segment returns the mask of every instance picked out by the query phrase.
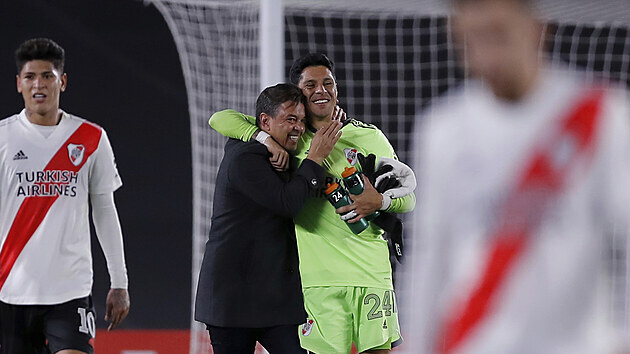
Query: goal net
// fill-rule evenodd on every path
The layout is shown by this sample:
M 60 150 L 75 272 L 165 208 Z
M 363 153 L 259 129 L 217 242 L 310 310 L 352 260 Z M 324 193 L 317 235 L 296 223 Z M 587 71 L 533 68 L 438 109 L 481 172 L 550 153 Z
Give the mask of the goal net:
M 308 52 L 324 52 L 335 62 L 339 91 L 340 104 L 350 116 L 377 125 L 388 137 L 403 162 L 410 158 L 411 140 L 416 114 L 434 98 L 460 82 L 466 74 L 456 59 L 449 32 L 447 0 L 323 0 L 317 1 L 285 0 L 285 64 L 287 71 L 294 59 Z M 230 107 L 252 115 L 259 88 L 259 50 L 258 46 L 259 4 L 257 0 L 147 0 L 156 6 L 165 18 L 177 46 L 186 83 L 189 105 L 193 161 L 193 258 L 192 267 L 193 307 L 199 269 L 210 224 L 216 173 L 222 157 L 225 138 L 210 129 L 206 121 L 213 112 Z M 539 1 L 537 5 L 547 25 L 545 42 L 546 53 L 553 62 L 561 62 L 607 80 L 630 85 L 630 9 L 624 0 L 613 0 L 560 2 L 549 0 Z M 203 326 L 191 319 L 191 353 L 208 352 L 208 337 Z M 618 286 L 625 286 L 621 279 Z

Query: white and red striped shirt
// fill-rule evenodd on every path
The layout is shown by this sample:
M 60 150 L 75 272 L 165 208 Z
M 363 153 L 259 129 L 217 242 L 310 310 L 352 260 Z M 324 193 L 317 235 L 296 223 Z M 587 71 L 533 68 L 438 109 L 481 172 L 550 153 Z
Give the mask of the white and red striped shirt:
M 544 74 L 534 91 L 518 103 L 504 103 L 479 83 L 471 82 L 445 105 L 433 109 L 427 122 L 415 137 L 420 143 L 415 163 L 419 194 L 413 230 L 414 243 L 407 296 L 408 331 L 403 331 L 409 352 L 480 353 L 601 353 L 612 352 L 623 324 L 611 317 L 627 321 L 628 251 L 627 229 L 630 213 L 630 114 L 625 92 L 594 90 L 575 74 L 551 70 Z M 580 136 L 562 132 L 569 118 L 574 114 L 595 118 L 583 151 L 578 150 Z M 532 170 L 540 180 L 527 182 Z M 523 186 L 533 187 L 533 193 L 522 193 Z M 556 170 L 555 165 L 570 167 Z
M 89 194 L 111 193 L 122 185 L 115 165 L 113 152 L 105 131 L 101 127 L 82 119 L 63 112 L 59 124 L 47 134 L 30 122 L 23 111 L 0 122 L 0 301 L 12 304 L 56 304 L 91 294 L 93 276 L 88 213 L 89 209 Z

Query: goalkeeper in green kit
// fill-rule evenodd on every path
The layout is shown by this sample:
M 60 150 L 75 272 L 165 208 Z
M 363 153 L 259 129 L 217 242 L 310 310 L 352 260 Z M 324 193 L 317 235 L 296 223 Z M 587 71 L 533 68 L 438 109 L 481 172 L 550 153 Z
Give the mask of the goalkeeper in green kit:
M 327 200 L 324 192 L 326 187 L 311 196 L 295 219 L 300 269 L 307 320 L 298 330 L 302 347 L 314 353 L 349 353 L 353 342 L 359 352 L 385 353 L 402 342 L 398 321 L 398 309 L 393 289 L 389 247 L 383 236 L 385 228 L 392 236 L 393 252 L 402 257 L 401 224 L 391 213 L 408 213 L 415 207 L 415 177 L 410 168 L 398 161 L 392 146 L 382 132 L 374 126 L 354 119 L 343 119 L 342 135 L 323 165 L 328 183 L 343 185 L 341 174 L 346 167 L 355 167 L 364 172 L 364 192 L 358 195 L 349 195 L 354 203 L 336 210 Z M 276 169 L 286 168 L 289 161 L 298 163 L 305 159 L 315 131 L 331 121 L 339 112 L 337 105 L 337 89 L 333 64 L 324 54 L 310 53 L 295 61 L 290 72 L 291 81 L 300 87 L 308 100 L 307 113 L 308 129 L 300 138 L 295 155 L 291 157 L 270 138 L 255 126 L 255 119 L 230 109 L 215 113 L 210 119 L 210 125 L 221 134 L 246 141 L 254 139 L 266 145 L 271 153 L 270 160 Z M 380 211 L 381 215 L 359 234 L 352 233 L 346 222 L 355 222 L 375 212 Z

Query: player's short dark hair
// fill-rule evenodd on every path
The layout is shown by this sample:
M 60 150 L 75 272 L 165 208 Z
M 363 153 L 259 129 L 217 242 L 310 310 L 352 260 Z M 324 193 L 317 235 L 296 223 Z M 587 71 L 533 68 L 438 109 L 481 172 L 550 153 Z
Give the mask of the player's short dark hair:
M 296 85 L 299 83 L 303 70 L 308 67 L 315 66 L 324 66 L 330 70 L 334 78 L 334 64 L 325 54 L 321 53 L 309 53 L 295 60 L 291 67 L 289 73 L 290 82 Z
M 306 98 L 303 94 L 300 88 L 292 84 L 281 83 L 276 85 L 265 88 L 258 97 L 256 103 L 256 124 L 260 129 L 260 114 L 265 113 L 273 117 L 276 115 L 279 106 L 286 102 L 292 102 L 296 105 L 301 103 L 306 105 Z
M 51 62 L 56 69 L 63 73 L 65 58 L 65 52 L 63 48 L 51 39 L 45 38 L 35 38 L 23 42 L 18 48 L 15 53 L 15 58 L 17 69 L 17 73 L 19 74 L 27 62 L 35 60 L 42 60 Z

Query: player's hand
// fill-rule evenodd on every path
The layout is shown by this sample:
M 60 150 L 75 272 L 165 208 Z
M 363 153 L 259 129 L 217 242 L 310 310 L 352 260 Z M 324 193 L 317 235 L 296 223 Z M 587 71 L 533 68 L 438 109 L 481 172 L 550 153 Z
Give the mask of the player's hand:
M 307 158 L 321 165 L 324 160 L 330 153 L 341 136 L 342 131 L 340 130 L 343 126 L 341 122 L 333 120 L 328 124 L 318 130 L 313 137 Z
M 128 292 L 126 289 L 110 289 L 107 296 L 106 303 L 106 309 L 105 320 L 110 322 L 110 325 L 108 327 L 108 331 L 115 329 L 126 317 L 129 311 L 130 307 L 130 300 Z
M 346 119 L 347 118 L 346 114 L 342 108 L 337 105 L 334 110 L 332 117 L 332 120 L 335 121 L 339 121 L 343 123 Z
M 372 185 L 366 176 L 362 176 L 364 183 L 364 188 L 363 193 L 356 195 L 351 194 L 352 204 L 336 209 L 336 213 L 343 215 L 353 210 L 356 214 L 356 216 L 346 221 L 350 223 L 354 223 L 380 209 L 382 204 L 382 196 Z
M 289 167 L 290 157 L 288 152 L 279 144 L 273 139 L 273 138 L 269 137 L 265 140 L 264 144 L 272 155 L 269 159 L 274 169 L 278 171 L 286 171 Z

